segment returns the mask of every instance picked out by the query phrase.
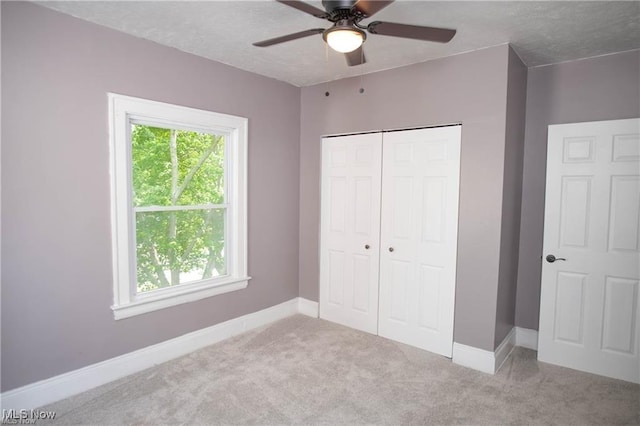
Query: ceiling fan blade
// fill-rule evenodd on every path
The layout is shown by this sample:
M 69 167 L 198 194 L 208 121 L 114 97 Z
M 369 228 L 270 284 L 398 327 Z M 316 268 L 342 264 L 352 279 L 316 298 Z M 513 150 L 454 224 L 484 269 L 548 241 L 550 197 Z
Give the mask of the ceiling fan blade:
M 457 31 L 455 30 L 440 28 L 419 26 L 386 22 L 376 21 L 369 24 L 367 29 L 370 33 L 375 34 L 391 36 L 444 43 L 448 42 L 453 38 Z
M 252 45 L 259 47 L 265 47 L 302 38 L 313 35 L 323 33 L 325 30 L 321 28 L 312 29 L 286 35 L 266 40 L 254 43 Z
M 366 63 L 366 59 L 363 51 L 363 47 L 361 45 L 359 48 L 351 52 L 345 53 L 345 57 L 349 66 L 353 66 L 360 65 Z
M 309 14 L 318 18 L 325 19 L 328 17 L 328 14 L 324 11 L 301 1 L 293 0 L 276 0 L 278 2 L 294 8 L 305 13 Z
M 354 6 L 355 9 L 360 12 L 366 17 L 370 17 L 381 10 L 389 5 L 395 1 L 393 0 L 359 0 Z

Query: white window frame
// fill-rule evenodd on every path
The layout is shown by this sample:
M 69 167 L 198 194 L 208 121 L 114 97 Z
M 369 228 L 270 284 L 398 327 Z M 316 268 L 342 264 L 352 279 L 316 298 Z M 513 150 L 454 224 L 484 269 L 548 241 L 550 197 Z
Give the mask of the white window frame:
M 108 92 L 111 189 L 111 213 L 114 303 L 112 309 L 116 320 L 133 316 L 221 294 L 246 288 L 250 278 L 247 273 L 247 154 L 248 122 L 247 118 L 218 113 L 116 94 Z M 132 169 L 131 123 L 142 123 L 171 128 L 225 134 L 227 139 L 225 154 L 226 181 L 225 202 L 227 213 L 225 252 L 227 263 L 227 275 L 188 283 L 137 294 L 135 234 L 135 216 L 133 204 Z

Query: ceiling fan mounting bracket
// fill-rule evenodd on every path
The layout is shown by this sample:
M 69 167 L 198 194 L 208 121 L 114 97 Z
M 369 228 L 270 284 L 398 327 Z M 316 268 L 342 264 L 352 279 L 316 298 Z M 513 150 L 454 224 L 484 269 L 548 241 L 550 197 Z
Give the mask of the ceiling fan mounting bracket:
M 327 20 L 334 23 L 339 21 L 348 20 L 352 23 L 356 23 L 365 18 L 364 14 L 354 7 L 357 2 L 353 0 L 323 0 L 322 3 L 325 8 L 327 15 Z
M 354 0 L 322 0 L 322 4 L 325 9 L 328 13 L 338 9 L 346 9 L 348 10 L 353 8 L 353 6 L 358 2 Z

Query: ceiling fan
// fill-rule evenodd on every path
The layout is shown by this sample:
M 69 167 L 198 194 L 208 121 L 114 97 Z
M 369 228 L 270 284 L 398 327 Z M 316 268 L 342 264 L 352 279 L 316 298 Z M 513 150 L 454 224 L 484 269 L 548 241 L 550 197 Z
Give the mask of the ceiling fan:
M 276 1 L 318 18 L 327 20 L 335 24 L 328 29 L 320 28 L 311 29 L 290 34 L 254 43 L 253 45 L 259 47 L 265 47 L 321 33 L 325 41 L 332 49 L 345 54 L 346 59 L 349 66 L 359 65 L 366 62 L 362 46 L 366 38 L 365 30 L 371 34 L 391 36 L 428 41 L 445 43 L 451 41 L 457 30 L 403 24 L 379 21 L 372 22 L 367 25 L 360 25 L 361 21 L 372 16 L 395 1 L 393 0 L 322 0 L 325 11 L 298 0 L 276 0 Z

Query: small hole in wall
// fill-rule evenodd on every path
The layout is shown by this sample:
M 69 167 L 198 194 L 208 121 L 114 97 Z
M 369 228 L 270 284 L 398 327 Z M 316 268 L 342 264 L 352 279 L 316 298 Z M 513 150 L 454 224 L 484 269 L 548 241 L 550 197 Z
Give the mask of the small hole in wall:
M 325 95 L 327 98 L 330 94 L 330 92 L 326 91 L 325 94 Z
M 364 93 L 365 89 L 364 88 L 360 88 L 359 91 L 360 94 Z

